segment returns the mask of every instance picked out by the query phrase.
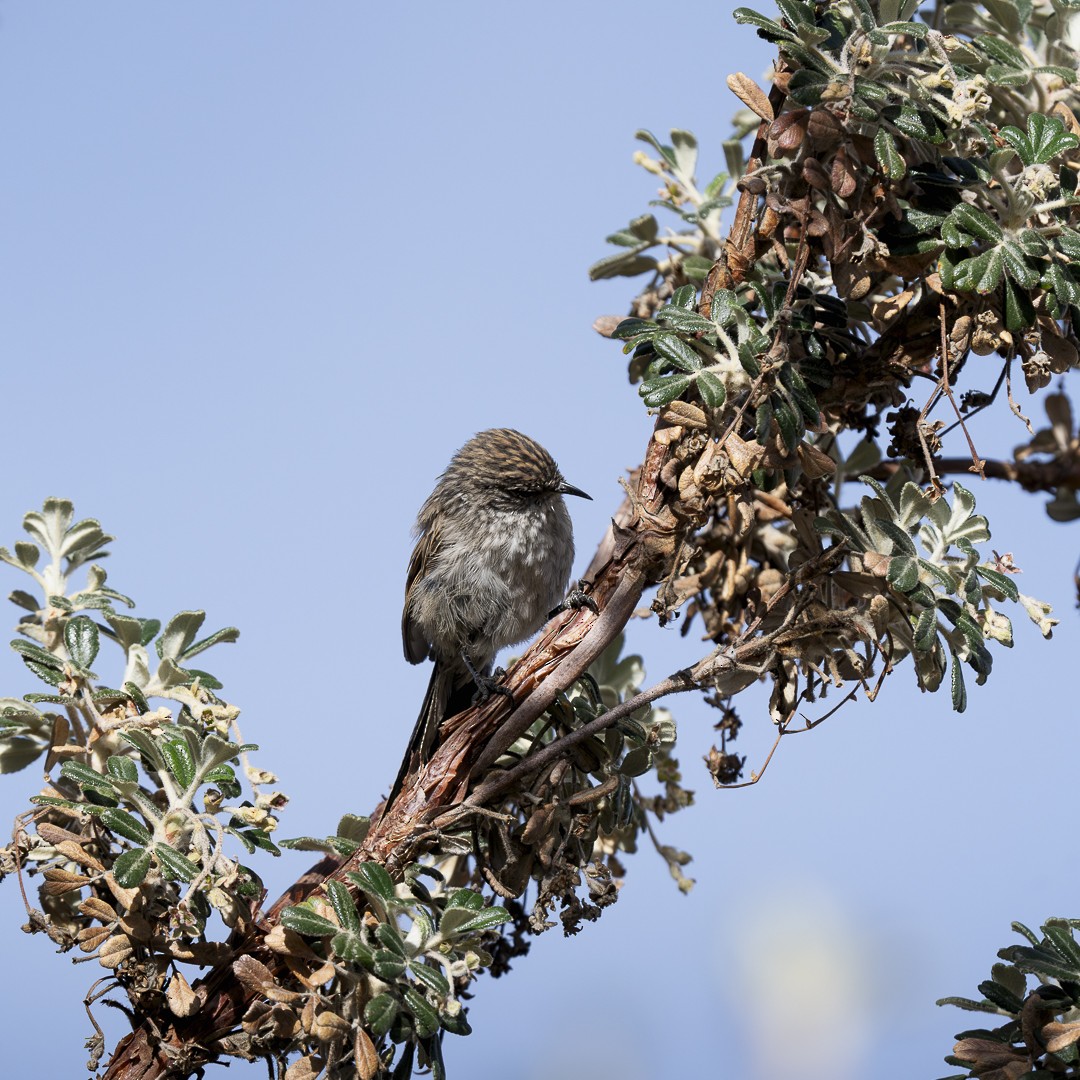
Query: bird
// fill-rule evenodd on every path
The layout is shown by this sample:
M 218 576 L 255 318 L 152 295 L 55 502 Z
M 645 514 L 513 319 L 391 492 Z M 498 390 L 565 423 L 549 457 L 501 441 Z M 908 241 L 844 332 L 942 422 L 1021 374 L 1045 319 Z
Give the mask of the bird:
M 404 657 L 414 665 L 433 659 L 434 667 L 399 775 L 385 806 L 389 807 L 399 792 L 416 755 L 423 764 L 430 759 L 439 725 L 444 719 L 496 692 L 510 694 L 498 682 L 501 670 L 492 675 L 492 665 L 499 650 L 532 637 L 565 598 L 574 556 L 573 528 L 563 495 L 592 498 L 565 480 L 552 456 L 539 443 L 512 428 L 481 430 L 458 450 L 419 511 L 414 530 L 416 542 L 408 567 L 402 621 Z

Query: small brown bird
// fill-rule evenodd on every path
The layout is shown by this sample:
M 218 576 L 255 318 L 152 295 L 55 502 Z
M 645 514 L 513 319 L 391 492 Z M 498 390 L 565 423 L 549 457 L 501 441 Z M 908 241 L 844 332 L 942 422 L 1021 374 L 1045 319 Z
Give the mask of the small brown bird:
M 435 666 L 401 771 L 387 804 L 397 795 L 415 753 L 422 763 L 429 759 L 441 721 L 499 689 L 490 669 L 498 650 L 534 635 L 565 596 L 574 554 L 572 525 L 563 494 L 592 498 L 564 480 L 553 458 L 535 441 L 512 429 L 494 429 L 478 433 L 458 451 L 421 508 L 414 531 L 418 538 L 408 569 L 402 627 L 404 655 L 413 665 L 432 658 Z

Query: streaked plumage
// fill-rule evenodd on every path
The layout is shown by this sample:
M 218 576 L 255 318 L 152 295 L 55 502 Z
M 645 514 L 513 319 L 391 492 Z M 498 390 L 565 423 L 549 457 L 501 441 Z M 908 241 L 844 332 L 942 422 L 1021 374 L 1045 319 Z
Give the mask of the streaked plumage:
M 531 637 L 565 596 L 574 554 L 572 526 L 562 494 L 588 495 L 566 483 L 551 455 L 535 441 L 512 429 L 495 429 L 478 433 L 457 452 L 419 512 L 415 530 L 418 539 L 409 564 L 402 622 L 402 639 L 406 659 L 415 664 L 430 658 L 436 661 L 431 680 L 394 795 L 415 751 L 423 761 L 429 757 L 439 722 L 468 705 L 477 690 L 465 659 L 482 675 L 488 675 L 498 650 Z

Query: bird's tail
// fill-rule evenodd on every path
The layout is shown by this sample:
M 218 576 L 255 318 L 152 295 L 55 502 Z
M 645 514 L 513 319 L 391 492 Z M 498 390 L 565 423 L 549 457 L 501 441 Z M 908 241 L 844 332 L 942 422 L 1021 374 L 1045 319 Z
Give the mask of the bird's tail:
M 435 746 L 438 730 L 443 720 L 466 707 L 471 701 L 471 680 L 462 682 L 462 674 L 452 665 L 441 664 L 436 660 L 417 720 L 391 792 L 384 805 L 387 810 L 400 793 L 407 775 L 416 767 L 429 761 Z

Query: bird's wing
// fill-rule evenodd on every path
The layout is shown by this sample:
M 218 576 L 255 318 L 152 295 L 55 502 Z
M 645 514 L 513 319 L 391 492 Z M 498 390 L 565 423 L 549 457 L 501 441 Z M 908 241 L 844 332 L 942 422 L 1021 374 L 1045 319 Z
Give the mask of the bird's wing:
M 426 576 L 428 567 L 436 558 L 440 545 L 440 530 L 436 524 L 425 530 L 414 548 L 408 568 L 405 591 L 405 600 L 402 617 L 402 635 L 404 654 L 409 663 L 420 664 L 429 657 L 432 645 L 414 619 L 410 600 L 414 591 Z

